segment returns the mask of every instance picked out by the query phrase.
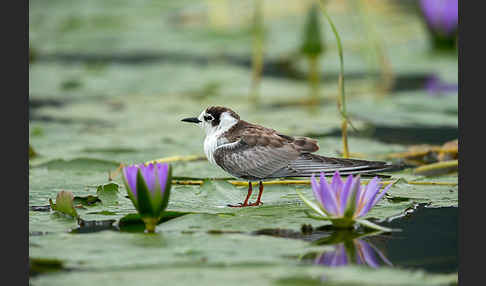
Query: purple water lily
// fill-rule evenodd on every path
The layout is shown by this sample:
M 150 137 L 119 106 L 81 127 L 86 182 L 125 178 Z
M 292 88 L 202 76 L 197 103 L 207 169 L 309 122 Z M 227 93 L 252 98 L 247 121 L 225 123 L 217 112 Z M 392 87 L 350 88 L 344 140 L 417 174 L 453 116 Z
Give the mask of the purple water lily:
M 328 216 L 337 218 L 342 217 L 348 217 L 354 219 L 359 218 L 367 214 L 372 207 L 382 198 L 391 186 L 388 186 L 379 193 L 381 186 L 379 177 L 375 177 L 365 186 L 361 186 L 359 175 L 354 178 L 351 174 L 343 183 L 339 171 L 335 171 L 331 184 L 327 182 L 323 173 L 320 174 L 320 185 L 312 175 L 311 182 L 313 191 L 315 197 L 319 203 L 322 211 Z
M 429 28 L 442 36 L 449 36 L 453 35 L 457 32 L 458 22 L 458 0 L 420 0 L 420 6 L 423 13 L 426 21 Z
M 123 167 L 123 175 L 126 181 L 127 185 L 127 190 L 132 193 L 135 198 L 137 197 L 137 176 L 138 170 L 140 170 L 146 185 L 148 189 L 153 195 L 154 191 L 155 193 L 157 180 L 159 184 L 162 197 L 164 193 L 169 171 L 169 165 L 166 163 L 157 163 L 155 164 L 151 163 L 146 166 L 143 164 L 127 166 Z
M 352 244 L 348 244 L 348 248 L 345 247 L 345 243 L 336 244 L 333 251 L 327 251 L 320 255 L 314 262 L 316 264 L 325 265 L 329 267 L 337 267 L 351 264 L 366 265 L 375 268 L 379 267 L 385 264 L 391 266 L 392 264 L 378 249 L 371 244 L 361 239 L 353 239 Z
M 381 186 L 381 180 L 375 177 L 370 181 L 367 186 L 362 186 L 359 175 L 355 177 L 349 175 L 345 181 L 342 180 L 339 171 L 336 171 L 330 184 L 325 179 L 324 173 L 320 173 L 320 184 L 313 175 L 311 178 L 311 184 L 314 195 L 317 200 L 318 205 L 306 198 L 298 191 L 297 193 L 308 206 L 314 210 L 315 214 L 311 214 L 307 213 L 308 216 L 315 219 L 331 221 L 334 226 L 338 228 L 351 228 L 357 223 L 369 228 L 389 232 L 393 230 L 380 226 L 366 220 L 360 218 L 366 215 L 377 203 L 383 197 L 393 184 L 389 185 L 380 192 Z
M 137 165 L 125 166 L 122 171 L 124 183 L 129 197 L 145 223 L 148 232 L 154 232 L 156 225 L 161 217 L 163 212 L 167 206 L 170 194 L 171 182 L 171 167 L 166 163 L 150 163 L 147 165 L 141 164 Z

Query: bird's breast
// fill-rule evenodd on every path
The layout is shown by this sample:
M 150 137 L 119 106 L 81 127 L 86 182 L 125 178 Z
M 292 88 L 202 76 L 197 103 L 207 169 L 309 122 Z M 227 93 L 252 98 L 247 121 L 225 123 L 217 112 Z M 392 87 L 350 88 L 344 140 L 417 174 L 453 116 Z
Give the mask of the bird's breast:
M 207 135 L 204 141 L 204 151 L 207 158 L 210 163 L 214 164 L 216 163 L 214 157 L 214 152 L 220 145 L 228 143 L 227 139 L 221 136 L 220 137 L 216 136 L 213 136 Z

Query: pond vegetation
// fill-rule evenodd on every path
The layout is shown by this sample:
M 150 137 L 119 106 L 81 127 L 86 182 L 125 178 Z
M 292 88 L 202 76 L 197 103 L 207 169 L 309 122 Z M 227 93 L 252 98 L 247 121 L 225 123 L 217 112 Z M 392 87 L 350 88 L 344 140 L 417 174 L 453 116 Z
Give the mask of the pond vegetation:
M 458 277 L 457 240 L 458 182 L 457 1 L 441 1 L 448 9 L 432 8 L 434 0 L 410 1 L 333 0 L 323 1 L 224 0 L 192 1 L 83 1 L 29 2 L 29 272 L 31 285 L 160 285 L 161 281 L 176 285 L 225 285 L 234 283 L 260 285 L 456 285 Z M 263 205 L 240 208 L 227 207 L 244 200 L 249 183 L 233 177 L 207 161 L 203 149 L 204 133 L 180 121 L 213 105 L 228 106 L 247 120 L 293 136 L 306 136 L 316 139 L 320 147 L 318 155 L 390 162 L 398 167 L 393 171 L 351 178 L 345 189 L 346 177 L 328 173 L 328 178 L 283 178 L 264 181 Z M 363 195 L 359 210 L 341 200 L 344 189 L 357 201 Z

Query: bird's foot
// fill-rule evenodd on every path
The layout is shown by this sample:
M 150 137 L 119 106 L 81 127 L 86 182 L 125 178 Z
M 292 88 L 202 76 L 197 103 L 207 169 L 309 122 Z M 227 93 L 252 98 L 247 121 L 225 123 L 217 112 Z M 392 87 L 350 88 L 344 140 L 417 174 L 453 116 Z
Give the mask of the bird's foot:
M 258 206 L 263 204 L 263 202 L 259 201 L 255 201 L 257 202 L 251 203 L 247 206 Z
M 243 204 L 245 203 L 240 203 L 236 205 L 232 205 L 230 204 L 226 205 L 229 207 L 236 208 L 248 207 L 253 206 L 258 206 L 264 204 L 261 202 L 257 202 L 253 203 L 249 203 Z
M 229 204 L 227 205 L 228 207 L 237 208 L 246 207 L 250 205 L 246 204 L 246 205 L 242 203 L 238 203 L 237 205 L 233 205 Z

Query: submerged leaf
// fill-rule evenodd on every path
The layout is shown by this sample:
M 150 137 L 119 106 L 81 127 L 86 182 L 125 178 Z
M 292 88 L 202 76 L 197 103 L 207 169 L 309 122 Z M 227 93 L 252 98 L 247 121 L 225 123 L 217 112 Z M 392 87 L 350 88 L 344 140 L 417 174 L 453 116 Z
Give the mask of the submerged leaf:
M 34 276 L 40 274 L 54 272 L 62 270 L 64 268 L 64 264 L 63 261 L 57 259 L 47 258 L 29 258 L 29 274 L 30 276 Z

